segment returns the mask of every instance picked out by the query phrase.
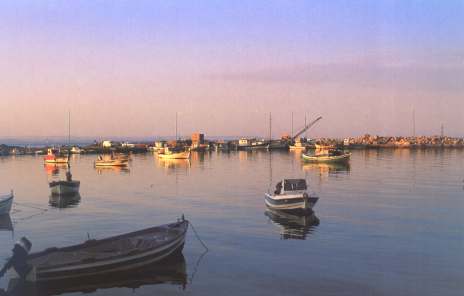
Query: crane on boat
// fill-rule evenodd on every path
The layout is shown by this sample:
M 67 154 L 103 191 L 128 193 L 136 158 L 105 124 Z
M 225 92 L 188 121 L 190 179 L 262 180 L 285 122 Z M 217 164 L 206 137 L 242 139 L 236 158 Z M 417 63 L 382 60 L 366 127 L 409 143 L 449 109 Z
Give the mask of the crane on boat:
M 302 129 L 294 135 L 292 136 L 291 140 L 294 141 L 301 135 L 308 130 L 318 122 L 318 121 L 322 119 L 322 116 L 320 116 L 308 124 Z

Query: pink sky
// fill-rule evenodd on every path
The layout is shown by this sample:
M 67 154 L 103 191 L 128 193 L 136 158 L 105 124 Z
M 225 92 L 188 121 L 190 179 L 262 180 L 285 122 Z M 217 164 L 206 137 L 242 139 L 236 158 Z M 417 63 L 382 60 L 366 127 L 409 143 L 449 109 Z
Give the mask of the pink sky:
M 0 27 L 0 137 L 45 137 L 67 135 L 67 109 L 72 112 L 72 135 L 77 136 L 102 137 L 113 136 L 128 137 L 173 136 L 175 129 L 175 112 L 179 112 L 179 132 L 184 136 L 198 130 L 212 136 L 268 136 L 268 113 L 273 113 L 273 136 L 277 137 L 290 130 L 290 116 L 294 113 L 295 130 L 303 124 L 305 113 L 310 119 L 320 115 L 325 118 L 308 133 L 314 137 L 341 137 L 365 134 L 411 135 L 412 131 L 412 109 L 416 114 L 416 134 L 440 134 L 440 125 L 444 124 L 447 135 L 463 136 L 464 118 L 464 68 L 463 33 L 455 29 L 456 23 L 443 21 L 453 10 L 453 6 L 434 15 L 428 10 L 416 12 L 416 19 L 407 23 L 391 7 L 375 8 L 377 18 L 356 22 L 355 9 L 346 8 L 339 17 L 340 21 L 331 23 L 323 18 L 314 18 L 310 9 L 299 12 L 297 4 L 270 4 L 261 10 L 221 7 L 213 12 L 165 8 L 166 18 L 152 17 L 149 8 L 158 9 L 148 2 L 129 9 L 115 5 L 108 11 L 84 1 L 85 5 L 74 7 L 69 3 L 29 6 L 7 2 L 0 9 L 4 26 Z M 443 27 L 427 31 L 436 21 Z M 456 22 L 463 21 L 455 12 Z M 323 7 L 325 14 L 331 14 L 327 7 Z M 170 14 L 178 18 L 173 21 L 169 18 Z M 373 14 L 367 7 L 366 16 Z

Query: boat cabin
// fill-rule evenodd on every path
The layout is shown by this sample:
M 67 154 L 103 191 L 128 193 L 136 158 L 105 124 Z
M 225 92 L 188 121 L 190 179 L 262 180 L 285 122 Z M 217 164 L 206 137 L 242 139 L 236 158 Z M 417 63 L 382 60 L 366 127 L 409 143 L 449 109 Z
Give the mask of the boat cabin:
M 306 179 L 285 179 L 280 182 L 278 182 L 276 186 L 276 190 L 273 192 L 277 195 L 281 195 L 282 194 L 299 192 L 308 190 L 307 189 Z

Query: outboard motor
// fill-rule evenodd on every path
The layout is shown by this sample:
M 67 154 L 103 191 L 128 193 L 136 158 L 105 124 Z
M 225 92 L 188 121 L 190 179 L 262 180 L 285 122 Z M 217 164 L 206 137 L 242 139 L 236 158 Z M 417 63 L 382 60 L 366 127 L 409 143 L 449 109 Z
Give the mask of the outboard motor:
M 31 242 L 25 237 L 22 237 L 17 243 L 16 242 L 12 251 L 13 255 L 11 257 L 0 271 L 0 279 L 5 273 L 5 272 L 11 268 L 14 268 L 17 273 L 20 277 L 20 278 L 24 279 L 31 270 L 32 268 L 27 262 L 27 258 L 32 246 Z

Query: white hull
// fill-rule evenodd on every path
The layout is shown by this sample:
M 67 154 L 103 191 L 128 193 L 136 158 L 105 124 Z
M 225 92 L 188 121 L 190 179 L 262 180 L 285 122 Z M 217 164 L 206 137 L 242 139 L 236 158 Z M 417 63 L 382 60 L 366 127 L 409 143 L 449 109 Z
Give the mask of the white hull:
M 190 157 L 190 152 L 182 152 L 178 153 L 162 153 L 158 154 L 158 157 L 161 159 L 189 159 Z
M 0 196 L 0 215 L 6 215 L 10 213 L 12 206 L 14 197 L 12 193 L 9 194 Z
M 270 209 L 286 211 L 307 211 L 311 210 L 316 203 L 318 199 L 317 197 L 306 197 L 302 194 L 288 195 L 280 195 L 278 196 L 267 193 L 265 195 L 265 203 Z

